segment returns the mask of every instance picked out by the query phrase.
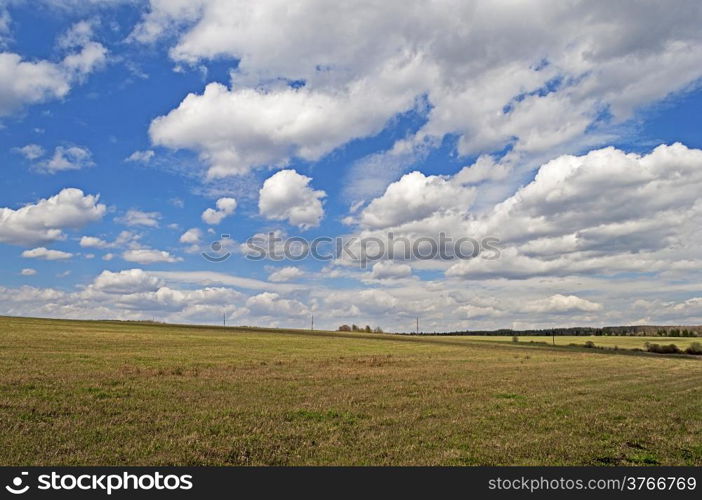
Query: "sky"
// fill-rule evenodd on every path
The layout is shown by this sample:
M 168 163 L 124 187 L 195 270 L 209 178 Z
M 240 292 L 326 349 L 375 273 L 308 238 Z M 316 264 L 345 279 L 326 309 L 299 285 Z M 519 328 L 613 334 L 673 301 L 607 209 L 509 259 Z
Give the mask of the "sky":
M 702 237 L 700 230 L 702 179 L 702 4 L 696 1 L 396 1 L 372 2 L 192 0 L 0 0 L 0 260 L 0 314 L 81 319 L 112 319 L 306 328 L 314 315 L 316 328 L 336 329 L 342 323 L 379 326 L 387 331 L 411 331 L 418 316 L 421 331 L 638 324 L 702 324 Z M 356 256 L 367 243 L 365 260 L 342 252 L 323 259 L 257 255 L 251 244 L 292 249 L 320 238 L 342 242 Z M 371 246 L 402 240 L 422 255 L 380 254 Z M 455 248 L 444 239 L 476 241 L 478 251 L 462 256 L 432 250 Z

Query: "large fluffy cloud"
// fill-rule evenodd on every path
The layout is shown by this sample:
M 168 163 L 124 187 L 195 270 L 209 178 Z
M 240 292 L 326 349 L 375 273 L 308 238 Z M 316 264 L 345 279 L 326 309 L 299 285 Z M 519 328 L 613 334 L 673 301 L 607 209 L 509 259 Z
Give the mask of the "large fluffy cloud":
M 0 242 L 27 246 L 51 242 L 65 238 L 64 229 L 77 229 L 87 224 L 101 219 L 105 213 L 106 209 L 105 205 L 98 203 L 99 195 L 85 195 L 80 189 L 72 188 L 67 188 L 47 199 L 42 199 L 35 203 L 26 205 L 18 209 L 0 208 Z
M 566 296 L 561 294 L 555 294 L 553 296 L 530 303 L 525 306 L 524 310 L 528 312 L 535 312 L 539 313 L 543 312 L 560 314 L 569 313 L 574 311 L 585 312 L 594 312 L 602 309 L 602 305 L 573 295 Z
M 0 117 L 19 110 L 23 105 L 37 103 L 52 99 L 62 98 L 67 95 L 73 85 L 106 61 L 107 50 L 101 44 L 91 40 L 92 30 L 86 22 L 79 22 L 60 39 L 59 46 L 69 52 L 60 62 L 53 62 L 45 60 L 32 61 L 24 60 L 20 54 L 9 52 L 0 52 Z
M 96 289 L 108 293 L 118 294 L 125 293 L 129 294 L 134 293 L 156 291 L 164 284 L 163 280 L 155 276 L 152 276 L 140 269 L 131 269 L 118 272 L 104 271 L 96 277 L 92 285 Z
M 307 88 L 241 89 L 231 90 L 218 83 L 210 83 L 202 95 L 189 94 L 177 108 L 164 116 L 155 119 L 149 130 L 154 144 L 175 148 L 196 149 L 210 165 L 208 176 L 214 178 L 244 173 L 254 166 L 272 165 L 284 166 L 292 156 L 314 161 L 351 139 L 380 131 L 389 116 L 412 103 L 412 93 L 392 92 L 392 98 L 373 100 L 367 84 L 351 89 L 347 94 L 310 92 Z M 396 101 L 402 101 L 403 105 L 397 105 Z
M 471 208 L 472 188 L 469 184 L 482 176 L 481 172 L 471 172 L 479 162 L 448 177 L 428 177 L 418 173 L 409 174 L 391 185 L 352 221 L 358 224 L 353 236 L 360 238 L 378 238 L 388 246 L 392 238 L 395 258 L 404 258 L 405 239 L 413 245 L 425 238 L 432 238 L 440 247 L 442 234 L 451 240 L 443 245 L 448 256 L 413 262 L 414 267 L 446 271 L 447 276 L 474 279 L 547 277 L 598 274 L 686 272 L 699 266 L 702 261 L 699 251 L 701 240 L 696 228 L 702 215 L 702 206 L 698 194 L 702 186 L 702 151 L 677 144 L 660 146 L 647 154 L 628 153 L 612 147 L 595 150 L 580 156 L 562 155 L 542 165 L 533 180 L 496 205 L 477 211 Z M 479 242 L 483 251 L 477 259 L 452 260 L 452 244 L 463 237 Z M 350 247 L 357 255 L 361 251 L 360 240 L 355 240 Z M 359 264 L 343 253 L 340 263 Z M 460 247 L 464 254 L 473 252 L 473 245 Z M 491 247 L 500 246 L 499 259 Z
M 293 170 L 282 170 L 273 175 L 264 182 L 259 194 L 259 211 L 261 215 L 273 220 L 286 220 L 290 223 L 304 229 L 318 226 L 324 212 L 321 199 L 326 195 L 323 190 L 315 190 L 309 186 L 311 178 L 300 174 Z
M 500 260 L 489 261 L 478 259 L 459 262 L 449 269 L 448 274 L 468 277 L 558 275 L 593 273 L 639 272 L 690 269 L 699 261 L 699 237 L 696 228 L 702 215 L 702 205 L 698 194 L 702 186 L 702 151 L 688 148 L 681 144 L 659 146 L 647 155 L 627 153 L 611 147 L 594 151 L 582 156 L 564 156 L 554 159 L 540 168 L 534 180 L 502 203 L 482 219 L 465 223 L 465 229 L 480 235 L 492 235 L 500 238 L 505 249 Z
M 475 196 L 474 189 L 463 186 L 451 180 L 436 176 L 426 176 L 420 172 L 415 171 L 404 176 L 398 181 L 389 185 L 382 196 L 373 200 L 361 215 L 361 224 L 366 227 L 373 228 L 380 228 L 396 226 L 408 222 L 423 219 L 438 212 L 455 211 L 463 213 L 467 212 L 471 205 Z
M 201 94 L 189 94 L 176 109 L 152 122 L 151 135 L 155 144 L 197 150 L 210 165 L 210 177 L 241 173 L 258 165 L 284 165 L 293 157 L 314 160 L 352 139 L 376 134 L 394 115 L 414 108 L 427 97 L 427 122 L 409 142 L 436 141 L 448 134 L 458 135 L 457 150 L 462 155 L 500 150 L 509 144 L 517 154 L 534 154 L 576 141 L 604 120 L 614 123 L 627 119 L 641 106 L 688 87 L 702 77 L 702 6 L 693 0 L 678 2 L 673 9 L 668 4 L 542 1 L 537 4 L 502 1 L 394 1 L 346 4 L 307 0 L 290 9 L 279 0 L 261 1 L 202 0 L 191 2 L 154 2 L 133 37 L 151 41 L 163 35 L 178 35 L 170 56 L 181 64 L 226 57 L 239 60 L 230 87 L 210 83 Z

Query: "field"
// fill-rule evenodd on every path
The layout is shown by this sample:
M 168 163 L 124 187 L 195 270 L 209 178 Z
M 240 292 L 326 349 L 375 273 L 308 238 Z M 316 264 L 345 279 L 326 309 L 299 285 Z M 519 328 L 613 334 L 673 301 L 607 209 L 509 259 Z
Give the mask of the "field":
M 165 465 L 169 464 L 300 465 L 304 464 L 481 465 L 702 465 L 702 360 L 689 357 L 623 353 L 452 337 L 410 337 L 349 333 L 249 330 L 110 322 L 85 322 L 0 318 L 0 465 Z
M 555 341 L 555 346 L 568 346 L 571 344 L 583 345 L 588 341 L 593 342 L 595 346 L 612 348 L 617 347 L 623 349 L 645 349 L 646 342 L 658 344 L 674 344 L 683 350 L 694 342 L 702 343 L 702 338 L 694 337 L 623 336 L 557 336 L 553 340 L 551 336 L 518 336 L 519 342 L 544 342 L 551 344 Z M 458 336 L 450 338 L 470 341 L 512 342 L 512 336 Z

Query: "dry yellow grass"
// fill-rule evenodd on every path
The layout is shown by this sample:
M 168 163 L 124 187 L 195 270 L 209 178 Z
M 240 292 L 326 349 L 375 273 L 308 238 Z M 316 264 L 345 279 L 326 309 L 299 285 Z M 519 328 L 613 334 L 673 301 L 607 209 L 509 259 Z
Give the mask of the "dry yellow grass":
M 315 332 L 252 331 L 229 329 L 106 322 L 85 322 L 0 318 L 0 435 L 4 436 L 0 456 L 1 465 L 332 464 L 497 465 L 652 464 L 702 464 L 702 365 L 701 360 L 650 355 L 636 355 L 436 337 L 426 338 Z

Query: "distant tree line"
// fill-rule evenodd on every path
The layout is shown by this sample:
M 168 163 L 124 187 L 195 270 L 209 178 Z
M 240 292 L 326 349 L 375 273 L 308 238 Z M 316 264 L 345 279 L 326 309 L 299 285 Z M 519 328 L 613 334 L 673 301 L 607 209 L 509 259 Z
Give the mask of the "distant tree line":
M 370 325 L 366 325 L 365 327 L 360 327 L 354 323 L 350 326 L 346 324 L 342 324 L 344 325 L 339 326 L 338 331 L 347 332 L 354 332 L 377 333 L 383 333 L 383 329 L 378 326 L 372 329 Z

